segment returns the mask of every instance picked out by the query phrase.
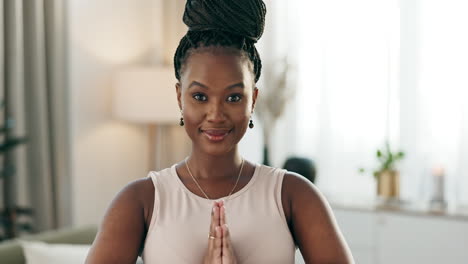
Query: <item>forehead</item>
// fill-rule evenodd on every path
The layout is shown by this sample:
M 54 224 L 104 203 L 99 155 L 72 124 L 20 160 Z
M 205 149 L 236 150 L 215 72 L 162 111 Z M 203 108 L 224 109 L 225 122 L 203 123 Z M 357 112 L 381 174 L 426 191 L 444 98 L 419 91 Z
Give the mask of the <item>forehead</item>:
M 209 86 L 225 86 L 237 82 L 243 82 L 246 86 L 253 83 L 253 77 L 249 67 L 249 61 L 237 53 L 227 52 L 214 52 L 204 51 L 202 52 L 196 52 L 190 55 L 186 62 L 182 76 L 181 81 L 187 84 L 192 81 L 198 81 Z

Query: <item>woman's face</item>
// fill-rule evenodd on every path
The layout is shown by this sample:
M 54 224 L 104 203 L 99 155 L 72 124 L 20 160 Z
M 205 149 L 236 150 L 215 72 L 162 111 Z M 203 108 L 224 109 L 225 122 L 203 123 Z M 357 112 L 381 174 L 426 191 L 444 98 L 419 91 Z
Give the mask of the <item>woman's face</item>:
M 210 155 L 221 155 L 233 151 L 245 133 L 256 101 L 258 91 L 254 86 L 254 76 L 249 67 L 249 62 L 239 55 L 220 52 L 202 52 L 191 54 L 186 63 L 180 81 L 176 86 L 179 106 L 183 113 L 186 132 L 191 139 L 194 147 Z

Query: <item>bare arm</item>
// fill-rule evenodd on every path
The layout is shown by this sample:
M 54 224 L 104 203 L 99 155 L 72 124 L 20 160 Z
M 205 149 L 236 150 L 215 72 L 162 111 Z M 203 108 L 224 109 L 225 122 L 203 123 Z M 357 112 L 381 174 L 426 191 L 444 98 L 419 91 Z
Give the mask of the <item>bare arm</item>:
M 135 263 L 139 253 L 142 244 L 145 238 L 145 211 L 143 197 L 144 190 L 148 185 L 144 182 L 149 180 L 149 178 L 131 182 L 117 194 L 107 210 L 86 260 L 86 264 L 114 264 L 119 263 L 126 264 Z
M 354 263 L 351 253 L 340 231 L 330 207 L 325 199 L 315 186 L 302 176 L 294 173 L 286 173 L 283 185 L 289 199 L 291 217 L 290 222 L 291 228 L 295 239 L 307 264 L 349 264 Z

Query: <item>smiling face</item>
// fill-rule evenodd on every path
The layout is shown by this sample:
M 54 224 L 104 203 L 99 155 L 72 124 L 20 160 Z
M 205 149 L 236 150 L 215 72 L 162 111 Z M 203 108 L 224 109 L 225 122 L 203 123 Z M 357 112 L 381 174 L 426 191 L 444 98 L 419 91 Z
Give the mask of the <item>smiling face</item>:
M 229 153 L 236 150 L 237 145 L 245 133 L 254 107 L 258 91 L 254 86 L 254 78 L 251 67 L 250 61 L 236 52 L 213 52 L 208 50 L 191 54 L 183 68 L 180 81 L 176 86 L 179 106 L 182 109 L 186 131 L 193 143 L 194 150 L 198 150 L 210 155 L 220 155 Z

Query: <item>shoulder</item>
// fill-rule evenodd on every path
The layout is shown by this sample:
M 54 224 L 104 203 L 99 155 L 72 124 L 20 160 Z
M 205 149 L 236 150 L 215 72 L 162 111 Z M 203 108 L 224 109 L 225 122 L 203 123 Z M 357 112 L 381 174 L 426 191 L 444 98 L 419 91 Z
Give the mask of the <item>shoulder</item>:
M 142 196 L 142 194 L 146 194 L 145 193 L 154 189 L 153 184 L 152 178 L 150 177 L 144 177 L 146 178 L 142 178 L 134 180 L 128 183 L 121 191 L 122 192 L 129 192 L 133 194 L 137 194 L 138 196 Z
M 307 179 L 303 176 L 297 173 L 285 170 L 282 182 L 281 193 L 283 208 L 287 221 L 291 228 L 293 223 L 294 213 L 296 208 L 300 208 L 304 204 L 310 204 L 312 200 L 316 202 L 319 200 L 317 188 Z
M 303 176 L 294 172 L 286 171 L 283 178 L 282 195 L 283 202 L 286 214 L 291 225 L 297 224 L 298 221 L 302 221 L 309 222 L 317 220 L 319 215 L 325 215 L 329 216 L 332 214 L 330 206 L 323 195 L 313 183 Z
M 144 206 L 149 201 L 153 202 L 156 191 L 155 186 L 158 186 L 158 191 L 165 186 L 172 176 L 170 173 L 171 168 L 167 168 L 160 171 L 153 171 L 149 173 L 147 177 L 138 179 L 131 182 L 126 185 L 122 192 L 128 192 L 134 194 Z
M 290 199 L 295 202 L 300 202 L 305 199 L 309 201 L 323 202 L 323 198 L 321 194 L 314 184 L 307 179 L 303 176 L 299 174 L 294 172 L 286 171 L 284 175 L 283 182 L 283 191 L 287 193 Z
M 325 199 L 315 185 L 303 176 L 299 174 L 294 172 L 286 171 L 283 178 L 282 189 L 282 193 L 284 204 L 286 204 L 287 215 L 289 215 L 289 220 L 293 220 L 294 216 L 296 215 L 295 212 L 299 212 L 302 208 L 306 208 L 310 211 L 321 210 L 325 209 L 327 206 Z
M 284 176 L 283 183 L 283 191 L 289 203 L 291 220 L 297 220 L 297 218 L 303 218 L 307 215 L 314 215 L 316 216 L 322 214 L 331 215 L 331 209 L 329 204 L 324 196 L 314 184 L 303 176 L 293 172 L 287 171 Z M 309 211 L 307 214 L 301 213 L 305 210 Z
M 155 188 L 151 177 L 146 177 L 131 181 L 120 190 L 113 200 L 110 206 L 109 211 L 111 208 L 120 209 L 124 211 L 137 211 L 142 212 L 143 222 L 145 229 L 148 228 L 151 219 L 154 203 Z
M 153 201 L 148 199 L 154 191 L 150 177 L 132 181 L 122 188 L 114 198 L 108 208 L 102 220 L 92 247 L 89 251 L 86 263 L 134 263 L 138 255 L 141 251 L 145 238 L 147 225 L 146 220 L 150 208 L 149 204 Z
M 283 191 L 284 191 L 289 203 L 291 231 L 296 243 L 299 247 L 303 256 L 307 263 L 353 263 L 352 257 L 348 247 L 337 225 L 331 208 L 324 196 L 314 184 L 304 177 L 296 173 L 291 172 L 287 172 L 284 177 L 283 182 Z
M 145 205 L 150 197 L 154 195 L 154 186 L 151 177 L 144 177 L 146 178 L 137 179 L 130 182 L 125 185 L 118 193 L 115 198 L 113 202 L 129 203 L 133 203 L 133 205 L 138 207 L 145 208 Z
M 145 211 L 152 208 L 152 203 L 154 198 L 155 190 L 152 178 L 150 177 L 146 177 L 144 178 L 138 179 L 131 182 L 123 189 L 129 189 L 126 191 L 130 193 L 139 199 L 138 200 L 138 201 L 145 210 Z

